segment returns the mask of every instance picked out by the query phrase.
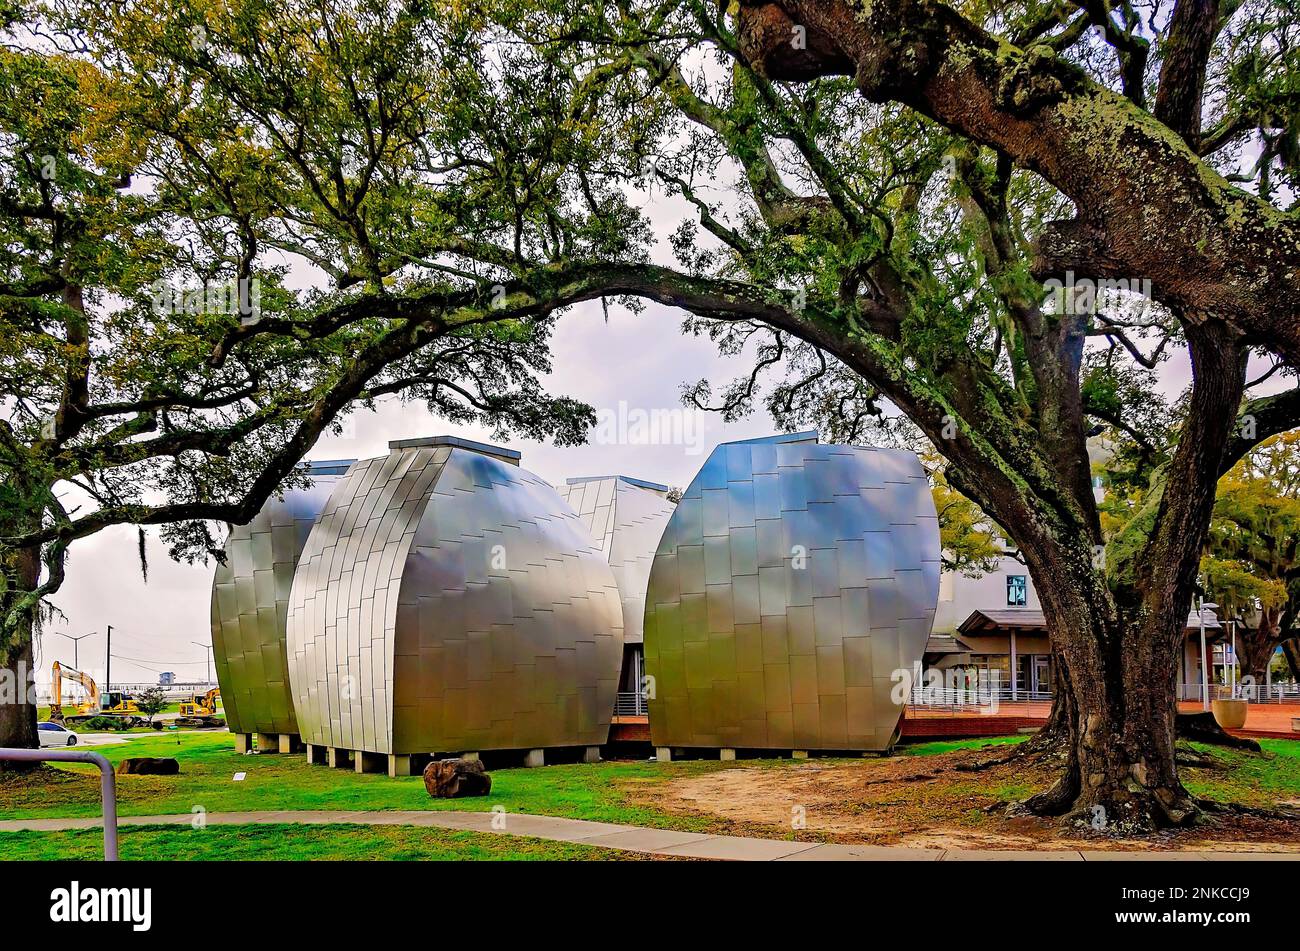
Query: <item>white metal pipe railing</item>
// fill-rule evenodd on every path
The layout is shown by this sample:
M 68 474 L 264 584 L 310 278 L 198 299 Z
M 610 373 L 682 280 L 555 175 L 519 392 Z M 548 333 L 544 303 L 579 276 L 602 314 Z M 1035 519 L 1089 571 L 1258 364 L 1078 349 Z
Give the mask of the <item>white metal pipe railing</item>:
M 643 716 L 648 715 L 648 706 L 647 701 L 642 691 L 619 691 L 616 698 L 615 715 L 622 716 Z
M 1251 703 L 1300 703 L 1300 684 L 1293 683 L 1253 684 L 1240 683 L 1237 688 L 1238 698 L 1246 700 Z M 1177 685 L 1179 700 L 1200 700 L 1202 684 L 1198 681 L 1193 683 L 1181 683 Z M 1230 685 L 1209 683 L 1210 699 L 1222 699 L 1232 697 L 1233 689 Z
M 33 762 L 50 761 L 91 763 L 99 768 L 101 773 L 101 793 L 103 817 L 104 861 L 118 861 L 117 821 L 115 793 L 115 778 L 112 765 L 102 754 L 86 751 L 0 748 L 0 760 L 23 762 Z

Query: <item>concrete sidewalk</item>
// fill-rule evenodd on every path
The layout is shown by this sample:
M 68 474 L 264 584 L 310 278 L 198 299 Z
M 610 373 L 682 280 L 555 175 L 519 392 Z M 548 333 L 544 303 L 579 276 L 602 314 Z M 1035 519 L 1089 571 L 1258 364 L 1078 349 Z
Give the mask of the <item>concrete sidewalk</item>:
M 978 861 L 983 860 L 1126 861 L 1300 860 L 1300 852 L 1136 851 L 986 851 L 827 844 L 737 836 L 703 834 L 545 816 L 486 812 L 434 811 L 273 811 L 261 812 L 207 813 L 204 820 L 210 825 L 317 824 L 404 825 L 525 836 L 656 855 L 721 860 L 760 861 Z M 50 831 L 100 828 L 99 818 L 49 818 L 0 821 L 0 831 Z M 119 817 L 119 826 L 189 825 L 196 816 L 189 814 Z

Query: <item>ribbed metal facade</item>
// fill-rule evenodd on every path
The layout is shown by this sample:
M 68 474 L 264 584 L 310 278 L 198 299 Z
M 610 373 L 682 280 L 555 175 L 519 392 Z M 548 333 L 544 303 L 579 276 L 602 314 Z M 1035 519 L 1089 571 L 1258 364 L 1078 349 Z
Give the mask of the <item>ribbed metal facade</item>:
M 352 460 L 311 463 L 307 467 L 314 483 L 308 488 L 287 490 L 282 498 L 272 497 L 249 524 L 233 527 L 225 545 L 226 563 L 217 565 L 211 597 L 211 623 L 213 654 L 227 726 L 232 733 L 297 733 L 297 727 L 287 669 L 286 624 L 294 571 L 315 519 L 325 505 L 332 490 Z
M 422 753 L 603 744 L 607 739 L 624 641 L 621 604 L 612 572 L 576 515 L 547 483 L 514 464 L 518 454 L 441 437 L 395 444 L 390 455 L 357 463 L 337 486 L 310 537 L 295 575 L 288 623 L 289 665 L 302 738 L 307 743 L 378 753 Z
M 668 487 L 623 476 L 570 478 L 565 485 L 556 487 L 559 494 L 569 503 L 590 533 L 609 563 L 620 592 L 623 608 L 625 644 L 642 643 L 646 594 L 651 564 L 674 506 L 666 498 Z
M 812 433 L 719 445 L 690 485 L 667 525 L 650 573 L 645 626 L 646 669 L 654 687 L 649 706 L 652 741 L 664 747 L 883 750 L 893 741 L 902 708 L 892 702 L 893 675 L 921 660 L 937 604 L 940 558 L 937 516 L 918 457 L 905 451 L 817 443 Z

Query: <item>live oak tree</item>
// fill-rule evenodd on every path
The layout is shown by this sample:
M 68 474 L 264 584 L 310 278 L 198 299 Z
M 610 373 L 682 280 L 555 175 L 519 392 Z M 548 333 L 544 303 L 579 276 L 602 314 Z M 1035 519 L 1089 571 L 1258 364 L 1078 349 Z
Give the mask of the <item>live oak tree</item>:
M 65 577 L 71 543 L 115 524 L 160 525 L 175 557 L 216 555 L 213 522 L 246 522 L 278 487 L 299 484 L 298 461 L 353 408 L 392 393 L 424 402 L 435 415 L 571 444 L 582 439 L 595 416 L 587 405 L 545 394 L 537 377 L 549 369 L 550 310 L 516 294 L 512 273 L 473 249 L 487 237 L 499 237 L 504 260 L 532 252 L 539 238 L 519 221 L 511 193 L 529 188 L 506 139 L 475 138 L 449 103 L 474 92 L 475 52 L 427 54 L 457 42 L 458 27 L 389 6 L 198 5 L 91 3 L 8 13 L 8 40 L 0 51 L 0 664 L 0 746 L 36 746 L 36 712 L 31 682 L 33 635 Z
M 1289 205 L 1296 166 L 1295 28 L 1282 4 L 1185 1 L 1169 4 L 971 3 L 955 8 L 931 1 L 678 3 L 595 4 L 575 15 L 529 7 L 499 17 L 542 58 L 570 69 L 574 116 L 597 115 L 623 139 L 587 177 L 656 183 L 691 207 L 693 219 L 671 237 L 679 268 L 644 266 L 608 275 L 607 288 L 676 304 L 696 315 L 686 327 L 755 357 L 755 369 L 802 367 L 777 386 L 786 392 L 855 389 L 845 407 L 885 399 L 915 423 L 949 462 L 948 479 L 1009 532 L 1036 581 L 1059 660 L 1057 725 L 1066 733 L 1066 762 L 1057 784 L 1027 802 L 1038 813 L 1102 818 L 1112 830 L 1194 822 L 1201 809 L 1180 783 L 1174 753 L 1174 671 L 1218 477 L 1257 442 L 1300 423 L 1300 393 L 1255 396 L 1246 386 L 1247 357 L 1268 351 L 1293 367 L 1300 358 L 1300 220 Z M 1102 533 L 1087 439 L 1099 426 L 1135 431 L 1131 384 L 1175 351 L 1187 355 L 1194 378 L 1166 453 L 1152 453 L 1142 502 L 1109 537 Z M 757 391 L 753 376 L 721 392 L 722 406 L 738 406 Z

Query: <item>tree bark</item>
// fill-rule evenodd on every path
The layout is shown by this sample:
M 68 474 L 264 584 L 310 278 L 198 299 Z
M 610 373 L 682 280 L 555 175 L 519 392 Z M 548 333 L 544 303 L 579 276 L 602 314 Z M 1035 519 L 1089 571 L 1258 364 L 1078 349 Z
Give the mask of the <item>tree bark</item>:
M 1236 641 L 1237 659 L 1243 683 L 1252 685 L 1261 696 L 1267 681 L 1267 668 L 1277 647 L 1283 638 L 1285 615 L 1280 607 L 1268 607 L 1259 612 L 1257 625 L 1253 628 L 1240 624 L 1236 628 Z M 1251 681 L 1244 681 L 1245 677 L 1250 677 Z
M 1090 81 L 1082 71 L 1039 45 L 1024 51 L 998 39 L 938 0 L 832 0 L 742 0 L 738 16 L 739 52 L 760 75 L 800 82 L 831 75 L 850 75 L 869 101 L 899 101 L 977 143 L 1004 151 L 1021 167 L 1034 170 L 1076 203 L 1078 218 L 1055 223 L 1038 238 L 1035 272 L 1042 278 L 1074 272 L 1077 277 L 1150 279 L 1154 298 L 1195 320 L 1217 315 L 1300 367 L 1300 312 L 1292 302 L 1300 298 L 1300 221 L 1235 187 L 1200 159 L 1179 133 L 1121 95 Z M 1188 40 L 1182 61 L 1197 69 L 1196 41 Z M 789 40 L 797 24 L 808 37 L 803 49 L 795 50 Z
M 0 647 L 0 747 L 33 749 L 38 747 L 37 712 L 34 683 L 34 647 L 33 640 L 36 607 L 22 613 L 7 646 Z M 39 550 L 25 549 L 9 555 L 7 576 L 24 591 L 31 591 L 39 583 L 40 563 Z M 0 761 L 0 771 L 28 768 L 24 765 Z M 9 611 L 11 594 L 0 599 L 6 616 Z
M 1293 677 L 1300 681 L 1300 638 L 1290 638 L 1282 642 L 1283 653 L 1286 658 Z
M 1267 682 L 1267 669 L 1278 643 L 1276 628 L 1270 630 L 1261 625 L 1261 629 L 1249 629 L 1239 625 L 1236 636 L 1240 673 L 1243 678 L 1248 676 L 1253 679 L 1249 682 L 1261 696 Z
M 1141 833 L 1158 826 L 1187 824 L 1199 813 L 1194 802 L 1179 780 L 1175 760 L 1175 697 L 1172 671 L 1183 632 L 1182 624 L 1170 621 L 1168 615 L 1144 620 L 1119 615 L 1109 594 L 1092 586 L 1071 584 L 1069 580 L 1039 588 L 1048 624 L 1058 642 L 1065 675 L 1060 681 L 1064 692 L 1054 711 L 1070 734 L 1065 767 L 1055 785 L 1027 801 L 1028 809 L 1042 815 L 1061 816 L 1104 832 Z

